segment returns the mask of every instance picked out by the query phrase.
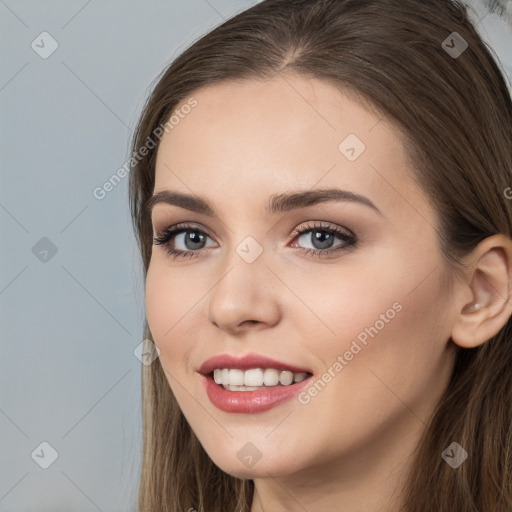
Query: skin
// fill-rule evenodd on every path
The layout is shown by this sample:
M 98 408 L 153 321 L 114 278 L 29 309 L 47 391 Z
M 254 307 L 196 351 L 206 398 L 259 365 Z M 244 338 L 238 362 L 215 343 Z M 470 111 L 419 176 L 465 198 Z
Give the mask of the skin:
M 168 382 L 185 416 L 210 458 L 225 472 L 255 481 L 255 496 L 251 511 L 396 511 L 400 501 L 399 492 L 409 471 L 414 449 L 448 383 L 457 346 L 476 346 L 500 329 L 510 314 L 510 244 L 501 236 L 489 238 L 467 259 L 467 270 L 457 280 L 440 252 L 437 236 L 438 218 L 434 207 L 414 181 L 397 128 L 326 82 L 288 74 L 265 82 L 254 81 L 208 86 L 193 94 L 199 104 L 162 138 L 156 161 L 155 192 L 168 189 L 202 196 L 211 202 L 219 216 L 212 218 L 168 204 L 156 204 L 151 215 L 154 233 L 181 222 L 190 222 L 209 235 L 202 249 L 189 249 L 179 234 L 173 247 L 200 253 L 198 257 L 172 259 L 162 245 L 154 245 L 146 282 L 146 315 Z M 320 379 L 364 329 L 374 325 L 396 302 L 403 308 L 358 352 L 307 405 L 293 398 L 265 412 L 251 415 L 222 412 L 209 401 L 197 374 L 198 367 L 207 359 L 219 353 L 243 354 L 254 352 L 311 369 L 315 380 Z M 336 187 L 367 196 L 380 209 L 382 216 L 362 204 L 330 202 L 271 216 L 262 212 L 271 193 Z M 310 232 L 292 238 L 293 231 L 317 221 L 354 231 L 358 245 L 323 257 L 299 252 L 298 247 L 316 248 Z M 355 161 L 349 161 L 337 148 L 348 134 L 355 134 L 367 147 Z M 262 247 L 263 253 L 250 265 L 236 253 L 236 247 L 249 235 Z M 256 446 L 262 458 L 250 468 L 241 462 L 236 453 L 249 442 Z M 484 306 L 469 314 L 461 311 L 477 299 Z M 343 246 L 343 240 L 336 238 L 331 247 Z

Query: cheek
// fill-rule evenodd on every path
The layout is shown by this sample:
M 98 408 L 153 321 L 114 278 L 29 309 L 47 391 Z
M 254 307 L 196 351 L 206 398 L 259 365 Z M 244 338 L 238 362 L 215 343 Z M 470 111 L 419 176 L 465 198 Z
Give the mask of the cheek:
M 339 314 L 338 319 L 332 324 L 338 335 L 335 341 L 331 337 L 316 346 L 324 365 L 325 377 L 319 376 L 327 385 L 317 385 L 318 392 L 309 388 L 310 397 L 304 395 L 304 418 L 313 416 L 329 425 L 336 425 L 336 437 L 326 433 L 326 457 L 330 449 L 342 451 L 351 444 L 377 438 L 393 429 L 393 425 L 408 424 L 407 433 L 413 426 L 421 428 L 446 387 L 454 361 L 449 355 L 446 341 L 449 336 L 449 321 L 442 314 L 439 298 L 443 299 L 443 288 L 437 276 L 431 275 L 432 281 L 426 281 L 412 293 L 410 283 L 404 282 L 389 287 L 378 299 L 370 297 L 345 314 Z
M 161 265 L 155 264 L 150 264 L 147 275 L 145 291 L 146 303 L 146 315 L 149 327 L 155 343 L 161 352 L 160 357 L 165 368 L 172 361 L 179 361 L 178 353 L 188 351 L 186 341 L 194 329 L 188 324 L 194 320 L 194 308 L 200 307 L 201 292 L 199 288 L 193 286 L 190 281 L 179 277 L 179 271 L 170 270 Z
M 146 315 L 149 326 L 155 342 L 158 346 L 160 340 L 162 340 L 165 332 L 172 327 L 172 319 L 170 316 L 173 310 L 172 305 L 172 298 L 173 296 L 170 284 L 166 284 L 165 274 L 157 268 L 159 267 L 151 262 L 147 274 L 145 289 L 145 301 Z
M 374 397 L 373 406 L 384 405 L 391 408 L 407 406 L 416 411 L 418 415 L 427 414 L 433 401 L 437 399 L 447 383 L 453 361 L 448 355 L 451 324 L 447 313 L 448 309 L 449 295 L 440 279 L 439 272 L 434 272 L 417 287 L 418 279 L 406 278 L 394 286 L 390 285 L 380 302 L 380 308 L 373 304 L 368 309 L 372 314 L 360 314 L 358 321 L 364 320 L 364 324 L 354 325 L 351 341 L 355 339 L 361 350 L 353 359 L 361 370 L 355 378 L 360 380 L 361 389 L 367 388 L 360 398 L 365 395 Z
M 410 385 L 418 393 L 421 386 L 432 377 L 443 363 L 441 359 L 446 356 L 451 327 L 449 315 L 450 307 L 450 293 L 443 278 L 441 265 L 436 261 L 416 260 L 400 261 L 399 255 L 392 259 L 393 265 L 386 265 L 385 258 L 379 259 L 380 265 L 365 265 L 366 272 L 354 272 L 322 289 L 327 291 L 317 303 L 322 305 L 319 315 L 332 332 L 323 337 L 322 343 L 316 344 L 315 351 L 326 368 L 332 367 L 339 356 L 344 356 L 343 367 L 361 368 L 360 377 L 368 381 L 358 383 L 365 386 L 371 381 L 375 387 L 385 387 L 370 370 L 380 377 L 393 388 L 400 389 Z M 351 373 L 351 378 L 359 379 L 358 373 Z M 315 339 L 311 330 L 311 340 Z
M 171 390 L 185 415 L 188 410 L 188 378 L 189 358 L 193 345 L 193 340 L 196 336 L 192 322 L 197 324 L 197 320 L 194 316 L 194 307 L 200 307 L 199 301 L 201 296 L 199 289 L 191 286 L 189 281 L 181 280 L 179 271 L 171 270 L 163 265 L 151 263 L 148 271 L 146 281 L 146 318 L 155 344 L 160 351 L 159 360 Z

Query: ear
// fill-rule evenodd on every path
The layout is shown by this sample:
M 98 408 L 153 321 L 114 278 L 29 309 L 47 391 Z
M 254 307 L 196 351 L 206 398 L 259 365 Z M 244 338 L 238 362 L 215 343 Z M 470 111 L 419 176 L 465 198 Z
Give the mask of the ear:
M 462 284 L 461 293 L 461 298 L 457 306 L 458 312 L 452 329 L 451 338 L 454 343 L 463 348 L 473 348 L 482 344 L 497 334 L 507 322 L 512 312 L 511 290 L 512 280 L 512 240 L 502 234 L 497 234 L 485 239 L 465 258 L 468 264 Z

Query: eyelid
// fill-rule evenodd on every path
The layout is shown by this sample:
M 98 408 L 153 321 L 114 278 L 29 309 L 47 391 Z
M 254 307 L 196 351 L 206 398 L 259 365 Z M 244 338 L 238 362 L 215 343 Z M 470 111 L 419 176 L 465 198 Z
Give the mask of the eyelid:
M 189 222 L 185 221 L 174 224 L 175 223 L 166 223 L 160 228 L 153 226 L 153 236 L 161 234 L 167 231 L 172 229 L 174 231 L 181 229 L 195 230 L 203 232 L 212 238 L 214 238 L 211 233 L 207 228 L 200 224 L 193 222 Z
M 292 242 L 309 232 L 320 231 L 326 232 L 343 242 L 333 248 L 319 249 L 303 247 L 293 247 L 298 253 L 306 255 L 313 254 L 315 258 L 326 258 L 335 257 L 340 253 L 344 253 L 352 250 L 359 245 L 359 237 L 349 228 L 325 221 L 312 221 L 307 221 L 305 226 L 300 224 L 295 228 L 292 234 Z M 169 226 L 157 232 L 153 240 L 155 245 L 162 245 L 172 259 L 179 259 L 201 257 L 203 252 L 207 249 L 212 249 L 211 247 L 198 250 L 186 250 L 173 248 L 171 244 L 173 244 L 176 237 L 185 232 L 197 232 L 213 240 L 208 231 L 195 223 L 187 222 L 183 222 Z M 290 242 L 285 245 L 288 246 Z
M 350 228 L 333 223 L 329 221 L 304 221 L 296 226 L 293 230 L 287 243 L 291 242 L 305 231 L 317 229 L 324 229 L 343 232 L 350 237 L 357 238 L 357 235 Z M 197 230 L 202 232 L 211 238 L 215 238 L 209 229 L 198 223 L 185 221 L 174 224 L 166 224 L 161 228 L 157 228 L 153 225 L 153 237 L 163 234 L 166 231 L 172 229 L 174 232 L 180 229 Z
M 350 229 L 344 226 L 337 225 L 332 223 L 328 221 L 312 221 L 313 225 L 310 224 L 311 221 L 306 221 L 306 224 L 303 223 L 298 225 L 293 231 L 291 236 L 293 241 L 297 236 L 304 234 L 302 233 L 305 232 L 317 229 L 320 230 L 324 230 L 336 232 L 342 232 L 348 237 L 356 238 L 356 234 Z

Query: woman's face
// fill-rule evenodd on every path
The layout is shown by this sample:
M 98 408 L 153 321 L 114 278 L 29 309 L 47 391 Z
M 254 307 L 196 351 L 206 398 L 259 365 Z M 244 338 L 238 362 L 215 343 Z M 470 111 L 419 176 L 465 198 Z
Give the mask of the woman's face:
M 201 197 L 210 204 L 212 215 L 161 201 L 154 205 L 151 215 L 154 235 L 183 222 L 187 228 L 164 244 L 154 245 L 146 283 L 146 317 L 168 381 L 186 419 L 212 460 L 224 471 L 243 478 L 311 473 L 317 467 L 325 477 L 327 465 L 341 474 L 344 468 L 365 468 L 380 457 L 405 458 L 417 440 L 449 380 L 456 348 L 449 339 L 455 308 L 446 267 L 436 239 L 437 216 L 423 192 L 415 184 L 397 130 L 325 81 L 287 75 L 265 82 L 249 81 L 237 84 L 219 84 L 196 91 L 194 107 L 181 109 L 168 132 L 163 135 L 157 156 L 154 194 L 166 190 Z M 220 402 L 211 402 L 200 367 L 211 357 L 219 355 L 264 355 L 281 363 L 249 365 L 245 368 L 275 368 L 262 374 L 270 379 L 290 375 L 280 373 L 286 364 L 305 370 L 312 376 L 293 385 L 292 395 L 270 407 L 267 401 L 285 388 L 286 383 L 260 391 L 228 391 L 209 380 Z M 348 195 L 325 201 L 284 201 L 285 208 L 267 208 L 272 197 L 333 188 L 367 198 L 359 201 Z M 258 372 L 245 373 L 235 364 L 216 363 L 213 367 L 233 369 L 232 378 L 260 378 Z M 186 252 L 186 257 L 169 255 L 168 248 Z

